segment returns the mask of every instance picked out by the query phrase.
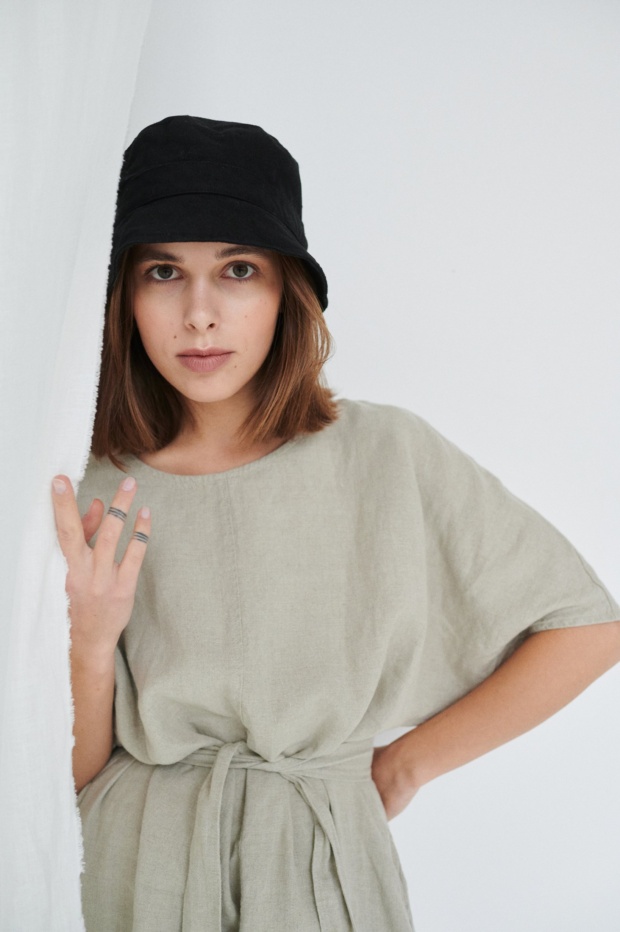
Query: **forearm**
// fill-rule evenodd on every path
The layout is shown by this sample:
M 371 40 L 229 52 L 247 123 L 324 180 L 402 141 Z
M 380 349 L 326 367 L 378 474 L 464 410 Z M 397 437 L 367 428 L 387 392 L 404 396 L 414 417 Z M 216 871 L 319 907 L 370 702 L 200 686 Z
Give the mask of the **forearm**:
M 74 706 L 74 732 L 75 742 L 72 755 L 72 763 L 75 786 L 78 793 L 104 766 L 111 756 L 113 745 L 114 658 L 114 654 L 110 657 L 96 660 L 71 649 L 71 675 Z
M 404 780 L 411 786 L 420 787 L 431 780 L 472 760 L 513 739 L 545 720 L 572 700 L 592 682 L 620 660 L 620 621 L 597 625 L 544 631 L 531 636 L 486 680 L 464 697 L 394 742 Z

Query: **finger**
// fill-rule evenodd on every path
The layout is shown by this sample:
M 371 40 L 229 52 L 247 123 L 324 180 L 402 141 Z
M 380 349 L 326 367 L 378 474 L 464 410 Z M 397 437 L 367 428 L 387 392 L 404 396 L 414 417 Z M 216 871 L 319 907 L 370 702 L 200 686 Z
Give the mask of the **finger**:
M 71 482 L 65 474 L 58 474 L 52 481 L 52 499 L 58 539 L 62 551 L 68 562 L 72 561 L 84 546 L 84 537 L 83 528 L 73 488 Z
M 110 505 L 100 525 L 96 543 L 92 549 L 98 559 L 100 556 L 106 565 L 112 561 L 132 503 L 137 487 L 134 477 L 127 476 L 120 483 Z
M 150 509 L 145 506 L 140 509 L 134 525 L 134 530 L 118 569 L 118 580 L 121 585 L 125 585 L 135 590 L 135 583 L 144 559 L 151 532 L 151 522 Z
M 91 503 L 87 511 L 82 517 L 82 522 L 85 539 L 88 543 L 97 531 L 101 523 L 105 510 L 104 502 L 96 497 Z

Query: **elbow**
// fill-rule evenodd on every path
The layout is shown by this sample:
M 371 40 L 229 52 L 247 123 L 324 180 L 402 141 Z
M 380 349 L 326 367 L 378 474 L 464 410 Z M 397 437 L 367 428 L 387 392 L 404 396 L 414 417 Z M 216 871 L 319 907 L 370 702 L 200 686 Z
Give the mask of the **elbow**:
M 584 670 L 589 670 L 596 678 L 620 662 L 620 619 L 592 624 L 577 625 L 550 629 L 535 633 L 530 637 L 544 639 L 556 645 L 558 650 L 567 651 L 566 656 L 572 656 L 576 664 Z
M 598 624 L 591 626 L 592 637 L 596 637 L 600 651 L 607 661 L 606 666 L 608 669 L 620 662 L 620 619 Z
M 609 635 L 611 642 L 611 649 L 612 655 L 615 659 L 613 664 L 620 662 L 620 619 L 606 624 L 605 627 L 610 629 Z

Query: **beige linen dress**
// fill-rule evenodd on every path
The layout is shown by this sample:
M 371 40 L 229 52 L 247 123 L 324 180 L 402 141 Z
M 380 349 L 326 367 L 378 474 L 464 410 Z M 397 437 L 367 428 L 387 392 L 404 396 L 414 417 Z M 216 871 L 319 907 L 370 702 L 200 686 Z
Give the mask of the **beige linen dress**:
M 399 407 L 342 399 L 339 419 L 318 433 L 299 436 L 259 460 L 214 475 L 175 475 L 156 470 L 130 455 L 123 458 L 139 487 L 115 557 L 122 560 L 139 506 L 152 508 L 152 533 L 139 579 L 134 610 L 116 650 L 115 743 L 109 763 L 78 795 L 84 838 L 83 906 L 87 932 L 412 932 L 407 888 L 381 799 L 370 774 L 374 735 L 387 729 L 416 725 L 465 694 L 498 666 L 529 632 L 620 619 L 620 607 L 564 535 L 417 415 Z M 81 514 L 96 496 L 109 505 L 124 472 L 91 456 L 77 495 Z

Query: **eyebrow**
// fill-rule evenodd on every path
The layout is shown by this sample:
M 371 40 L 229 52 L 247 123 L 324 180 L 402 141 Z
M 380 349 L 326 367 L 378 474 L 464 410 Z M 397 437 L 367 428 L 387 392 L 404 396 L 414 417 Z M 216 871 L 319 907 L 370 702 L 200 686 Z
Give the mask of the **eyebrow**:
M 150 261 L 162 261 L 182 263 L 186 260 L 182 257 L 163 250 L 158 250 L 151 247 L 144 247 L 144 249 L 139 250 L 136 262 L 140 264 Z M 215 253 L 216 260 L 238 255 L 257 255 L 265 258 L 268 257 L 271 251 L 260 247 L 241 245 L 232 245 L 224 248 Z

